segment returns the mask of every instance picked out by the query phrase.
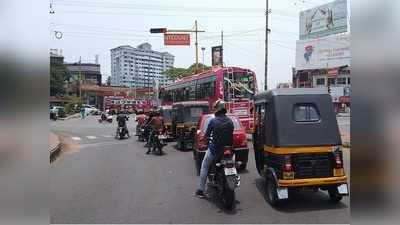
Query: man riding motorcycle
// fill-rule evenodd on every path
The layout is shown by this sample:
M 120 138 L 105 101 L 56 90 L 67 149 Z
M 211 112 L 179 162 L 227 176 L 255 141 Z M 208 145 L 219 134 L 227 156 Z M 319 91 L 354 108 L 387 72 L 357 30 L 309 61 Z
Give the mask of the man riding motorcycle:
M 211 164 L 213 163 L 215 159 L 218 160 L 222 156 L 224 146 L 233 146 L 233 136 L 234 126 L 232 120 L 226 116 L 227 111 L 225 107 L 225 103 L 223 100 L 219 100 L 214 104 L 215 116 L 210 122 L 207 128 L 205 137 L 208 142 L 208 148 L 202 162 L 199 180 L 198 184 L 198 188 L 195 194 L 197 197 L 204 198 L 205 196 L 204 192 L 209 169 Z
M 164 129 L 163 123 L 163 119 L 159 110 L 155 110 L 152 115 L 154 115 L 149 119 L 148 123 L 150 128 L 149 138 L 148 139 L 147 146 L 149 146 L 153 140 L 154 136 L 158 130 L 163 129 Z M 150 153 L 150 149 L 145 153 L 148 154 Z
M 123 128 L 126 132 L 127 136 L 130 137 L 129 131 L 127 127 L 128 115 L 127 111 L 124 109 L 119 111 L 116 119 L 118 123 L 117 131 L 116 132 L 116 136 L 114 137 L 118 138 L 118 129 L 119 127 L 123 127 Z

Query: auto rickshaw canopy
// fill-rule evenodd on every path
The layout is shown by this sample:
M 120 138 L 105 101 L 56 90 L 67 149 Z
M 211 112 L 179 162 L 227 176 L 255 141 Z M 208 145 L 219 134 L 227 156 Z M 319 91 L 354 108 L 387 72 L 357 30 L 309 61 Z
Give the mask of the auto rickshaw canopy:
M 193 122 L 198 122 L 198 121 L 203 114 L 208 114 L 210 111 L 209 107 L 209 103 L 206 101 L 188 101 L 184 102 L 174 103 L 172 107 L 173 109 L 174 120 L 178 123 Z

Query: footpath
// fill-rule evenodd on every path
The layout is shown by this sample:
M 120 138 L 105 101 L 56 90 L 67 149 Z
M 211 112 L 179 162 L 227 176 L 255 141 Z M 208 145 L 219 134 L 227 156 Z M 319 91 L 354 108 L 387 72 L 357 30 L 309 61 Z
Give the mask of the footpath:
M 51 132 L 49 134 L 49 149 L 50 159 L 50 163 L 56 159 L 59 154 L 61 150 L 61 145 L 59 137 L 55 134 Z

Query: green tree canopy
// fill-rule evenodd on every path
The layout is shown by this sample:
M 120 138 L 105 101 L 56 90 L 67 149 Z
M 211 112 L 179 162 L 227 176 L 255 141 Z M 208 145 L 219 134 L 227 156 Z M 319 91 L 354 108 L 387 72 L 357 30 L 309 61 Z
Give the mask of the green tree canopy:
M 195 74 L 195 72 L 196 64 L 192 64 L 190 67 L 186 68 L 173 68 L 169 69 L 162 73 L 165 75 L 170 79 L 174 80 L 185 77 Z M 207 70 L 208 70 L 212 67 L 199 63 L 198 65 L 199 73 L 203 71 L 203 67 L 205 72 Z
M 60 62 L 54 60 L 50 60 L 50 96 L 63 96 L 65 93 L 65 81 L 67 81 L 68 80 L 70 75 L 68 70 L 64 64 Z

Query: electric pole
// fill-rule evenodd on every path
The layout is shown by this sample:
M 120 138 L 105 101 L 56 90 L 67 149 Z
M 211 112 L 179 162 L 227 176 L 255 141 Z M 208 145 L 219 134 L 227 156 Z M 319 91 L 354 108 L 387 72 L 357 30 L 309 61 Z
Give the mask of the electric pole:
M 198 57 L 199 59 L 198 54 L 198 31 L 197 20 L 195 20 L 195 40 L 196 56 L 196 66 L 195 73 L 198 73 L 198 62 L 199 61 Z
M 221 32 L 221 47 L 222 61 L 221 63 L 222 65 L 223 68 L 224 66 L 223 58 L 224 60 L 223 54 L 224 50 L 223 52 L 224 47 L 223 49 L 223 42 L 224 44 L 223 39 L 224 39 L 223 36 L 223 29 Z
M 265 46 L 265 77 L 264 88 L 266 92 L 268 89 L 267 80 L 268 82 L 268 35 L 270 31 L 269 27 L 268 22 L 269 13 L 268 0 L 266 0 L 266 23 Z

